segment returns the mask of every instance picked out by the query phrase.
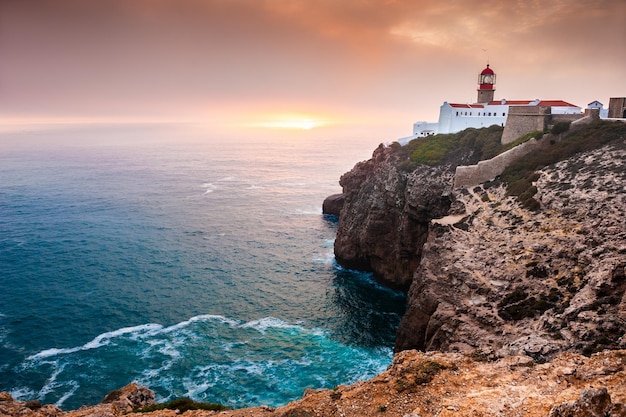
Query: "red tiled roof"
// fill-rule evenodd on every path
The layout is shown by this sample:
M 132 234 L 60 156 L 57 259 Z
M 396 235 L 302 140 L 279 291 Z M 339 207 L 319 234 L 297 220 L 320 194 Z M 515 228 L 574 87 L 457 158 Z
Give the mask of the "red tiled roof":
M 561 100 L 540 100 L 537 106 L 565 107 L 580 107 Z M 535 100 L 505 100 L 504 105 L 528 105 Z M 503 100 L 495 100 L 488 103 L 490 105 L 501 105 Z
M 538 104 L 538 106 L 543 106 L 562 107 L 580 107 L 561 100 L 541 100 Z
M 462 104 L 452 103 L 448 103 L 451 107 L 458 108 L 483 108 L 485 107 L 481 104 Z

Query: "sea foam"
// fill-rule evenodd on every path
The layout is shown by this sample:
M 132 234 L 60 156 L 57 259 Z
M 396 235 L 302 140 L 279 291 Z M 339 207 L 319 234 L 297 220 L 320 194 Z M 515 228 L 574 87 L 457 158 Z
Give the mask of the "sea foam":
M 91 341 L 81 346 L 70 348 L 53 348 L 42 351 L 34 355 L 27 357 L 27 361 L 35 361 L 44 359 L 55 356 L 66 355 L 85 350 L 96 349 L 109 344 L 112 339 L 129 334 L 137 336 L 147 333 L 151 334 L 163 327 L 158 324 L 145 324 L 140 326 L 127 327 L 104 333 L 97 336 Z

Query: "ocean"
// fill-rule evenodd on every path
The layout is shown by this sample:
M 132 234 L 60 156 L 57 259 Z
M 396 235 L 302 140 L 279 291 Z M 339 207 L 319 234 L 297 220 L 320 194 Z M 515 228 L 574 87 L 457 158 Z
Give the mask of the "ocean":
M 158 402 L 185 397 L 237 407 L 264 405 L 280 406 L 300 397 L 306 388 L 329 388 L 372 377 L 390 365 L 396 328 L 405 308 L 404 294 L 382 287 L 369 274 L 340 268 L 333 259 L 333 243 L 338 220 L 321 212 L 322 201 L 328 195 L 340 192 L 339 177 L 357 162 L 368 158 L 382 139 L 324 129 L 298 132 L 266 132 L 216 133 L 198 125 L 153 124 L 135 125 L 81 124 L 5 130 L 0 135 L 0 391 L 8 391 L 17 399 L 36 399 L 67 409 L 98 403 L 109 392 L 134 381 L 155 391 Z

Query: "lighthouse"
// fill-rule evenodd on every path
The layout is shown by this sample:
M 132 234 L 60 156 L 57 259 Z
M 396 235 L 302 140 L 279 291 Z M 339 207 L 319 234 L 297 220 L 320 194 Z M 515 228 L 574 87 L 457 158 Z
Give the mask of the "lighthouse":
M 490 68 L 488 63 L 487 66 L 479 75 L 478 82 L 479 85 L 478 90 L 477 103 L 488 103 L 494 100 L 494 94 L 495 90 L 494 86 L 495 82 L 495 75 L 494 71 Z
M 494 100 L 496 74 L 488 64 L 478 75 L 477 103 L 458 103 L 445 101 L 440 108 L 438 122 L 417 121 L 413 125 L 413 135 L 398 139 L 399 144 L 404 144 L 414 139 L 439 134 L 455 133 L 468 128 L 481 128 L 496 125 L 503 127 L 509 122 L 509 109 L 514 108 L 525 107 L 525 110 L 514 110 L 515 114 L 519 115 L 521 111 L 535 115 L 545 115 L 545 111 L 538 108 L 546 108 L 551 115 L 571 115 L 570 118 L 582 117 L 582 108 L 561 100 Z M 514 138 L 515 139 L 528 132 L 524 132 Z

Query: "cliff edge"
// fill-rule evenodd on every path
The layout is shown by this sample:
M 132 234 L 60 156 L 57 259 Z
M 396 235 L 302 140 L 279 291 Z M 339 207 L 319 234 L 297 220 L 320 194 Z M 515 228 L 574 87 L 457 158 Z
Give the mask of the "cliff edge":
M 510 190 L 520 185 L 494 181 L 472 188 L 453 188 L 454 167 L 476 157 L 467 150 L 457 150 L 453 157 L 441 158 L 441 163 L 411 166 L 409 157 L 398 148 L 380 146 L 369 160 L 358 164 L 341 178 L 345 201 L 341 212 L 335 247 L 336 259 L 344 266 L 373 271 L 382 283 L 401 288 L 410 285 L 406 312 L 397 334 L 396 351 L 411 349 L 475 354 L 491 358 L 520 354 L 531 356 L 540 363 L 563 351 L 589 354 L 607 349 L 626 349 L 626 222 L 626 124 L 604 122 L 594 124 L 563 140 L 564 146 L 552 143 L 540 156 L 571 148 L 561 161 L 532 173 L 526 190 L 513 197 Z M 533 158 L 525 158 L 520 165 L 528 164 Z
M 419 352 L 411 350 L 398 353 L 387 370 L 373 379 L 348 386 L 339 386 L 331 390 L 308 390 L 301 399 L 279 408 L 261 407 L 222 411 L 191 410 L 182 413 L 178 410 L 164 410 L 141 414 L 152 417 L 174 417 L 181 414 L 190 417 L 362 417 L 366 416 L 411 417 L 489 416 L 506 417 L 516 416 L 537 417 L 626 417 L 626 351 L 607 351 L 587 357 L 571 353 L 558 354 L 550 363 L 538 364 L 529 356 L 512 356 L 495 361 L 454 353 Z M 146 389 L 133 384 L 113 393 L 113 398 L 93 407 L 84 407 L 75 411 L 64 412 L 53 406 L 14 401 L 8 393 L 0 393 L 0 415 L 15 417 L 117 417 L 130 413 L 132 404 L 142 405 L 150 400 Z

